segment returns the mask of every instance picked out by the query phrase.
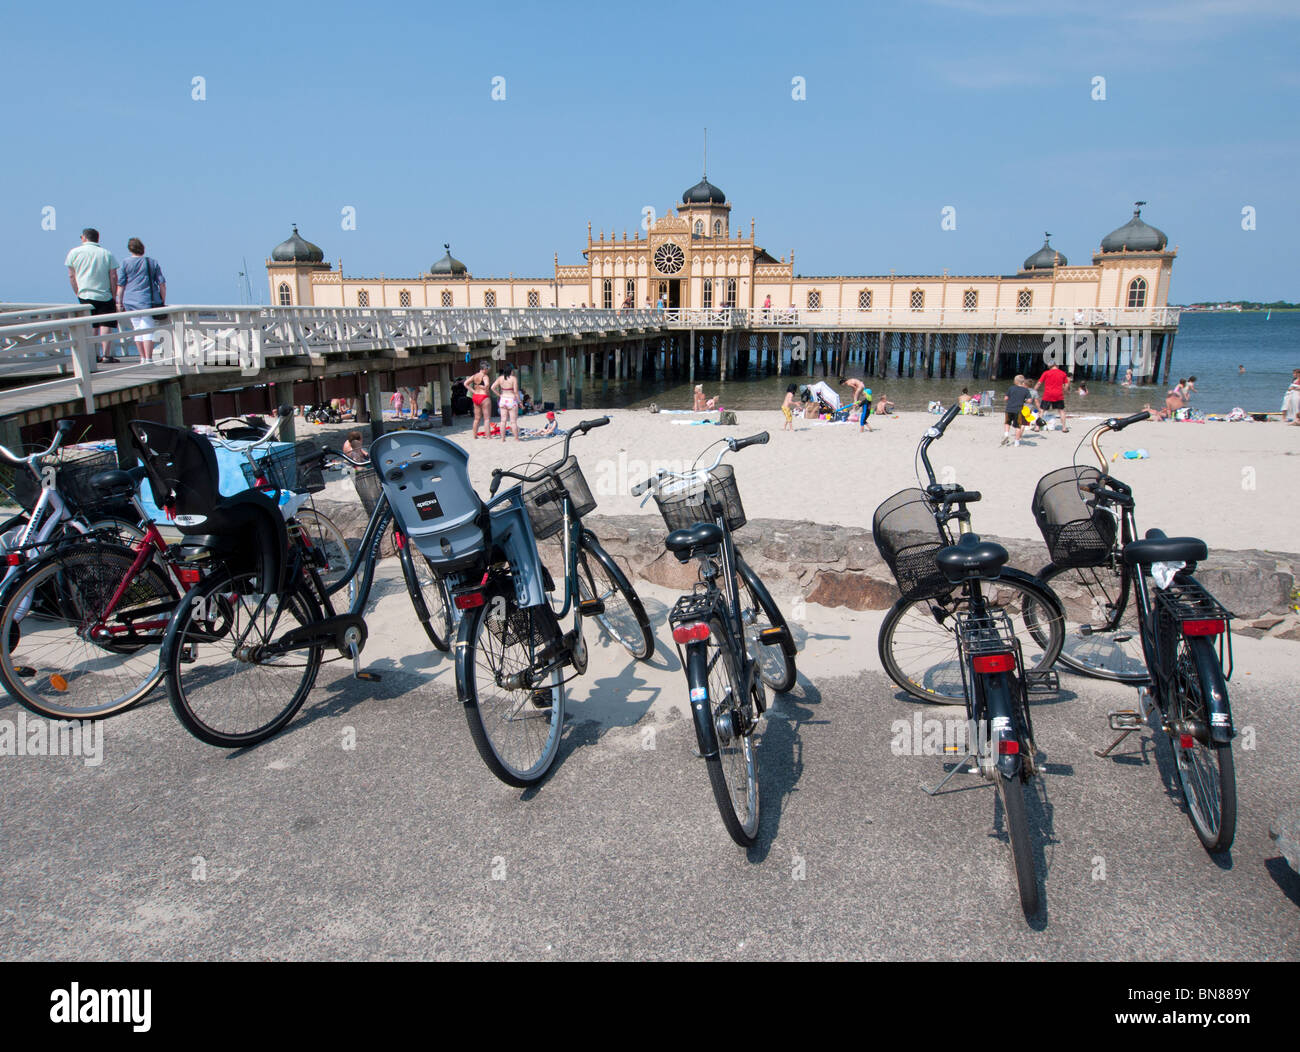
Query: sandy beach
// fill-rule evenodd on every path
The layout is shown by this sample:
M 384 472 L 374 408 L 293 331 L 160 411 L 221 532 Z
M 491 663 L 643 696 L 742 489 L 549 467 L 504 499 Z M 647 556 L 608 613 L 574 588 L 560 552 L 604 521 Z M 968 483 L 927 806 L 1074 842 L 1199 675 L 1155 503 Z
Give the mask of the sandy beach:
M 856 424 L 826 424 L 796 419 L 794 432 L 783 432 L 780 411 L 739 411 L 737 427 L 690 424 L 705 415 L 625 410 L 583 409 L 557 413 L 561 427 L 607 414 L 612 424 L 575 439 L 572 446 L 604 515 L 657 514 L 653 506 L 630 494 L 630 487 L 645 478 L 652 465 L 687 466 L 713 441 L 768 430 L 771 442 L 730 455 L 748 516 L 869 527 L 876 506 L 894 492 L 917 484 L 914 456 L 920 437 L 937 418 L 917 411 L 872 420 L 874 433 L 860 433 Z M 1300 519 L 1300 488 L 1296 487 L 1300 431 L 1277 423 L 1161 423 L 1149 420 L 1103 439 L 1115 475 L 1135 487 L 1139 528 L 1159 527 L 1171 535 L 1199 535 L 1213 548 L 1297 551 L 1296 524 Z M 939 481 L 953 481 L 983 492 L 984 500 L 972 510 L 977 531 L 1008 537 L 1039 537 L 1029 506 L 1037 479 L 1049 471 L 1069 464 L 1086 433 L 1101 417 L 1071 417 L 1071 431 L 1027 435 L 1021 448 L 1001 447 L 1002 416 L 958 417 L 929 453 Z M 536 456 L 538 465 L 558 459 L 562 447 L 543 440 L 472 440 L 466 418 L 459 418 L 451 428 L 436 430 L 470 450 L 470 477 L 485 495 L 493 467 L 512 467 Z M 339 432 L 335 446 L 351 425 L 316 426 L 298 422 L 299 439 Z M 1124 460 L 1123 451 L 1146 449 L 1149 459 Z M 1078 463 L 1096 463 L 1086 445 L 1079 453 Z M 545 420 L 525 416 L 526 429 Z

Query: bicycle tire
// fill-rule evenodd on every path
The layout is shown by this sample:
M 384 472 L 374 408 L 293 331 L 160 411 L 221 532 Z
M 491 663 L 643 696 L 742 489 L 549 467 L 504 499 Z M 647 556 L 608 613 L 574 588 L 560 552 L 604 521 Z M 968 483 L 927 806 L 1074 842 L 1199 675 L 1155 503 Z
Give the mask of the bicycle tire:
M 321 610 L 307 588 L 298 580 L 277 602 L 281 615 L 277 618 L 270 601 L 262 605 L 258 574 L 219 572 L 194 587 L 182 600 L 163 645 L 162 657 L 170 702 L 178 719 L 191 734 L 208 744 L 228 748 L 251 747 L 277 733 L 292 719 L 310 692 L 322 660 L 323 644 L 264 659 L 236 657 L 231 646 L 242 638 L 244 646 L 264 644 L 294 628 L 321 621 Z
M 648 660 L 654 652 L 654 637 L 642 602 L 621 568 L 590 532 L 584 530 L 580 536 L 577 573 L 580 597 L 585 600 L 596 598 L 604 601 L 607 607 L 602 614 L 596 615 L 595 619 L 609 636 L 624 647 L 635 660 Z
M 428 620 L 421 621 L 424 631 L 437 650 L 448 653 L 455 625 L 443 580 L 434 572 L 427 558 L 410 544 L 409 539 L 401 550 L 401 562 L 409 594 L 414 604 L 417 591 L 421 596 L 428 614 Z
M 1191 746 L 1184 748 L 1176 725 L 1171 736 L 1176 768 L 1192 825 L 1207 852 L 1216 853 L 1228 850 L 1234 841 L 1237 812 L 1235 765 L 1230 742 L 1204 741 L 1190 734 Z M 1170 688 L 1175 694 L 1175 724 L 1199 723 L 1208 732 L 1210 725 L 1204 699 L 1213 691 L 1227 692 L 1219 668 L 1219 658 L 1209 640 L 1204 638 L 1181 639 Z
M 127 710 L 147 696 L 163 677 L 157 653 L 181 594 L 153 562 L 146 563 L 130 584 L 111 616 L 100 625 L 98 640 L 88 635 L 135 563 L 135 551 L 101 540 L 68 544 L 24 566 L 0 593 L 0 631 L 10 644 L 0 652 L 0 679 L 11 696 L 28 710 L 51 719 L 98 719 Z
M 998 795 L 1002 803 L 1005 824 L 1013 856 L 1013 863 L 1022 911 L 1028 920 L 1039 914 L 1041 906 L 1033 847 L 1024 796 L 1024 783 L 1019 776 L 1009 778 L 1000 773 L 995 773 Z
M 517 673 L 532 664 L 529 644 L 542 626 L 536 620 L 550 615 L 549 607 L 519 609 L 512 594 L 495 593 L 462 620 L 457 646 L 463 653 L 463 663 L 460 667 L 464 706 L 471 737 L 482 759 L 495 776 L 507 784 L 521 789 L 544 779 L 558 755 L 564 719 L 564 692 L 562 669 L 553 669 L 547 676 L 550 685 L 535 689 L 508 689 L 497 682 L 499 677 Z
M 710 619 L 710 635 L 705 644 L 709 649 L 706 660 L 709 697 L 717 740 L 717 754 L 705 760 L 715 801 L 729 835 L 740 846 L 749 848 L 757 841 L 760 818 L 760 803 L 757 756 L 752 733 L 726 736 L 718 730 L 721 717 L 725 717 L 731 699 L 742 697 L 744 686 L 740 681 L 734 641 L 719 619 Z M 753 704 L 749 698 L 740 704 Z
M 954 614 L 966 604 L 964 593 L 959 589 L 939 598 L 899 599 L 885 616 L 878 635 L 878 652 L 886 673 L 899 687 L 916 698 L 936 704 L 966 705 L 966 698 L 953 628 Z M 988 605 L 1005 609 L 1011 616 L 1016 636 L 1022 640 L 1024 667 L 1029 670 L 1047 670 L 1058 658 L 1064 638 L 1064 616 L 1059 599 L 1047 586 L 1023 571 L 1005 568 L 997 581 L 982 583 Z M 1018 603 L 1010 597 L 1015 593 L 1021 597 Z
M 1051 563 L 1038 574 L 1039 578 L 1061 598 L 1066 615 L 1065 636 L 1058 661 L 1073 671 L 1094 678 L 1124 683 L 1140 684 L 1150 679 L 1141 642 L 1141 629 L 1132 592 L 1130 573 L 1113 560 L 1102 566 L 1077 568 L 1059 567 Z M 1077 607 L 1086 606 L 1086 615 L 1076 618 L 1070 614 L 1071 606 Z M 1079 601 L 1075 601 L 1075 593 L 1080 593 Z
M 324 552 L 327 564 L 317 569 L 326 592 L 341 580 L 349 568 L 352 552 L 342 531 L 328 516 L 309 508 L 303 508 L 295 516 L 296 522 L 308 533 L 312 546 Z M 358 575 L 354 573 L 347 583 L 347 609 L 351 608 L 356 596 Z
M 797 678 L 794 655 L 782 644 L 762 644 L 758 637 L 765 628 L 783 628 L 787 638 L 792 640 L 787 623 L 780 609 L 761 579 L 737 552 L 736 557 L 737 580 L 741 587 L 741 613 L 747 641 L 764 683 L 776 693 L 786 693 L 793 689 Z

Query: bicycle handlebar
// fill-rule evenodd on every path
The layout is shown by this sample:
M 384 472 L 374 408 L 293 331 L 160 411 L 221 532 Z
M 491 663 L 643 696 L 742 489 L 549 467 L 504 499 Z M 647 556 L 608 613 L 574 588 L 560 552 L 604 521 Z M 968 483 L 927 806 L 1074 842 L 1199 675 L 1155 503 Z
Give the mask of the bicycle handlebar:
M 503 478 L 510 478 L 525 482 L 536 482 L 557 470 L 568 459 L 570 442 L 576 434 L 585 434 L 591 430 L 608 425 L 612 420 L 607 416 L 583 421 L 575 425 L 565 437 L 563 455 L 558 463 L 539 470 L 536 474 L 528 475 L 505 469 L 493 469 L 489 492 L 489 496 L 495 496 Z
M 292 415 L 292 406 L 282 405 L 277 411 L 276 418 L 262 437 L 252 441 L 242 449 L 236 448 L 218 434 L 207 436 L 212 443 L 232 452 L 241 452 L 251 456 L 251 451 L 255 448 L 268 444 L 279 432 L 285 419 Z
M 1122 430 L 1130 425 L 1150 418 L 1151 414 L 1149 411 L 1143 411 L 1124 418 L 1111 418 L 1107 420 L 1103 426 L 1107 430 L 1117 432 Z
M 751 445 L 766 444 L 770 438 L 770 434 L 766 431 L 741 439 L 728 438 L 720 441 L 726 444 L 709 467 L 685 472 L 673 472 L 661 470 L 640 483 L 631 486 L 631 495 L 638 496 L 653 488 L 666 478 L 694 478 L 711 473 L 721 462 L 726 453 L 738 451 Z
M 745 448 L 751 445 L 762 444 L 766 444 L 769 440 L 770 436 L 768 432 L 764 431 L 748 437 L 740 439 L 727 439 L 728 445 L 731 451 L 735 452 Z
M 57 423 L 55 436 L 47 449 L 21 457 L 14 454 L 6 447 L 0 444 L 0 456 L 16 465 L 28 465 L 34 468 L 37 461 L 44 457 L 56 452 L 63 443 L 68 433 L 72 431 L 75 426 L 73 421 L 64 419 Z

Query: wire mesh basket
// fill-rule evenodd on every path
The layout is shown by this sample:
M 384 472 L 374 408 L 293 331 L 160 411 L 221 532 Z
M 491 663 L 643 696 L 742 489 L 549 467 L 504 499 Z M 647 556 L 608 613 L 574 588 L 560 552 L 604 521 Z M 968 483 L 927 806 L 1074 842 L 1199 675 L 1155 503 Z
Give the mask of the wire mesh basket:
M 555 474 L 522 486 L 523 502 L 532 524 L 535 539 L 544 540 L 558 533 L 563 523 L 563 494 L 568 492 L 574 518 L 580 518 L 594 510 L 597 505 L 575 456 L 571 455 L 555 469 Z
M 270 488 L 280 490 L 298 491 L 297 472 L 298 462 L 296 449 L 292 447 L 272 450 L 259 457 L 255 455 L 257 470 L 244 459 L 241 465 L 241 469 L 250 488 L 258 488 L 258 476 L 266 478 L 267 486 L 259 488 Z
M 370 466 L 355 469 L 353 480 L 354 486 L 368 516 L 372 516 L 383 492 L 382 483 L 375 468 Z
M 119 467 L 115 452 L 102 450 L 66 449 L 37 461 L 37 468 L 43 476 L 50 479 L 73 513 L 92 515 L 97 511 L 112 507 L 92 487 L 91 480 L 95 475 Z M 14 497 L 27 512 L 33 511 L 40 496 L 43 484 L 25 466 L 15 467 L 12 488 Z
M 1041 478 L 1036 487 L 1031 506 L 1033 514 L 1046 543 L 1053 563 L 1062 567 L 1087 567 L 1105 565 L 1112 551 L 1117 531 L 1117 520 L 1106 511 L 1097 507 L 1090 491 L 1082 486 L 1094 486 L 1103 480 L 1103 474 L 1095 467 L 1071 466 L 1050 472 Z
M 296 454 L 297 464 L 297 479 L 296 492 L 316 494 L 323 491 L 326 487 L 323 471 L 323 465 L 326 455 L 325 451 L 313 449 L 306 450 L 299 449 Z
M 934 514 L 933 505 L 922 490 L 913 488 L 903 490 L 891 496 L 878 507 L 873 517 L 873 537 L 877 547 L 893 574 L 903 598 L 912 599 L 940 596 L 952 592 L 953 586 L 939 569 L 935 556 L 951 543 L 946 532 L 941 528 Z
M 1156 656 L 1162 677 L 1166 679 L 1173 673 L 1177 657 L 1178 643 L 1187 622 L 1198 622 L 1196 634 L 1218 637 L 1222 661 L 1223 640 L 1230 637 L 1230 622 L 1233 615 L 1220 603 L 1192 576 L 1176 576 L 1168 588 L 1156 590 L 1155 599 Z M 1215 626 L 1212 622 L 1222 622 L 1221 626 Z
M 740 529 L 747 521 L 734 475 L 734 468 L 729 465 L 719 465 L 710 472 L 707 481 L 695 480 L 668 483 L 675 488 L 666 493 L 659 487 L 653 496 L 669 531 L 689 528 L 699 522 L 713 522 L 715 517 L 710 505 L 722 504 L 728 528 L 733 531 Z

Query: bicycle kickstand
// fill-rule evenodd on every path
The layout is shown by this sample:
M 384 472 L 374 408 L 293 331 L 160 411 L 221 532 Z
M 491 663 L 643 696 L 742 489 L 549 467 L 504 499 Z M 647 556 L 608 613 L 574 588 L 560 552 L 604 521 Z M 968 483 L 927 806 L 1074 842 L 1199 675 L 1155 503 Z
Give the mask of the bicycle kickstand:
M 361 670 L 359 662 L 360 648 L 359 650 L 357 635 L 354 630 L 350 630 L 345 639 L 351 656 L 353 668 L 353 679 L 371 682 L 378 682 L 382 679 L 379 673 Z
M 976 752 L 968 752 L 964 758 L 953 767 L 937 786 L 932 789 L 921 782 L 920 788 L 932 797 L 938 795 L 946 784 L 958 773 L 975 773 L 979 768 L 972 766 L 976 758 Z

